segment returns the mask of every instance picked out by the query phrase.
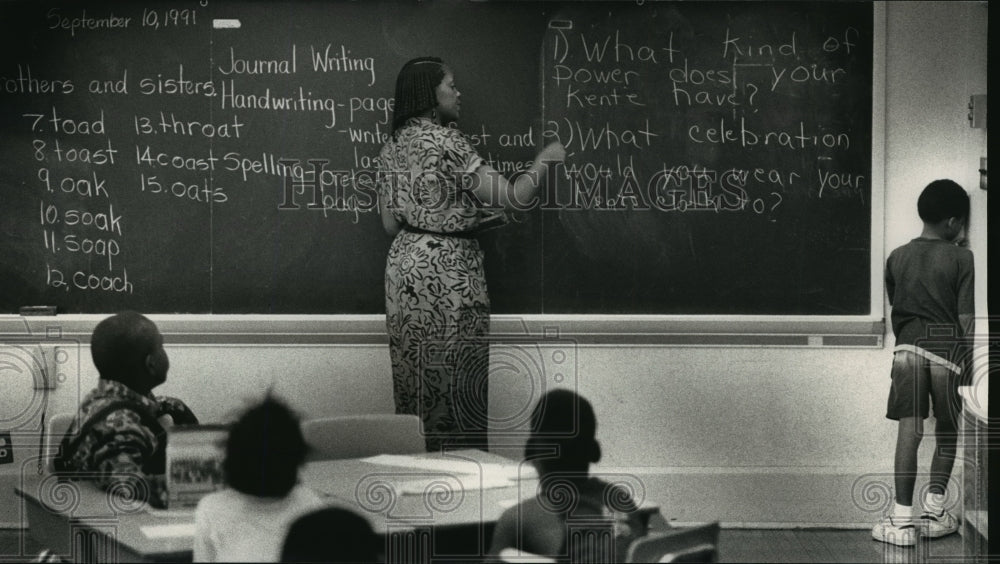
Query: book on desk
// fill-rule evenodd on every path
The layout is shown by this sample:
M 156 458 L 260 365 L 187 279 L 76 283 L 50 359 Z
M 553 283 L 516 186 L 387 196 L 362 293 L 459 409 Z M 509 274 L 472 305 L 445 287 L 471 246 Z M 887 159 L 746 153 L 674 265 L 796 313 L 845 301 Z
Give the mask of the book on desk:
M 166 449 L 166 470 L 167 508 L 172 509 L 194 508 L 203 496 L 224 487 L 222 466 L 224 458 L 224 447 L 228 434 L 228 428 L 223 425 L 187 425 L 171 427 L 168 431 L 168 437 Z

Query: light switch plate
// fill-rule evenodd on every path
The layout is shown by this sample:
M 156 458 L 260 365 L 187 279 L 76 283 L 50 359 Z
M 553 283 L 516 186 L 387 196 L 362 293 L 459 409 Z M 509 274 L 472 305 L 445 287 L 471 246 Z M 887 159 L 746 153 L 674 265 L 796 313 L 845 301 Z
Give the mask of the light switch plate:
M 971 128 L 983 129 L 987 129 L 987 95 L 974 95 L 970 97 L 969 110 L 969 120 Z

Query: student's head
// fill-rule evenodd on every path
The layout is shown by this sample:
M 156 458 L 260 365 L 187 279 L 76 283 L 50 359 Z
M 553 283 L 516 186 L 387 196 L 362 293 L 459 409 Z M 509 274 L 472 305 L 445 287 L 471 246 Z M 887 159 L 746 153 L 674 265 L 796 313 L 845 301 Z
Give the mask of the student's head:
M 298 418 L 285 404 L 268 395 L 262 402 L 246 410 L 231 427 L 226 445 L 223 469 L 226 483 L 234 489 L 243 493 L 260 497 L 283 497 L 291 491 L 298 481 L 298 471 L 306 456 L 307 446 L 301 431 Z
M 936 231 L 939 236 L 949 240 L 953 240 L 960 236 L 967 223 L 970 212 L 970 200 L 966 191 L 954 181 L 946 179 L 932 181 L 926 186 L 918 199 L 917 205 L 919 216 L 926 226 Z
M 287 534 L 282 551 L 281 562 L 340 562 L 373 563 L 383 561 L 383 545 L 367 520 L 355 513 L 346 509 L 330 507 L 313 512 L 301 517 L 292 524 Z
M 439 106 L 439 90 L 442 86 L 446 76 L 450 76 L 451 72 L 438 57 L 420 57 L 411 60 L 404 64 L 397 77 L 395 91 L 393 122 L 393 131 L 399 130 L 410 118 L 425 115 L 431 110 L 436 110 Z M 457 120 L 457 114 L 449 117 L 449 121 Z
M 572 391 L 563 389 L 555 389 L 545 394 L 534 407 L 531 417 L 531 433 L 526 446 L 526 458 L 533 461 L 540 474 L 546 474 L 554 472 L 575 472 L 586 473 L 590 464 L 598 462 L 601 457 L 601 449 L 596 437 L 596 418 L 590 402 Z
M 104 319 L 95 327 L 91 339 L 91 352 L 94 363 L 102 379 L 111 380 L 121 383 L 140 393 L 146 393 L 166 381 L 169 365 L 169 359 L 163 347 L 163 338 L 155 324 L 145 316 L 133 311 L 125 311 Z

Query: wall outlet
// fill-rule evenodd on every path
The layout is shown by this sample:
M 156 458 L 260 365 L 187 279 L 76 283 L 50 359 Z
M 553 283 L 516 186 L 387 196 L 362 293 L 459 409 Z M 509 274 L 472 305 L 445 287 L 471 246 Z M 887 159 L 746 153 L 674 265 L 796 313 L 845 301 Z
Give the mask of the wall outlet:
M 12 446 L 11 435 L 9 432 L 0 433 L 0 464 L 12 464 L 14 461 Z

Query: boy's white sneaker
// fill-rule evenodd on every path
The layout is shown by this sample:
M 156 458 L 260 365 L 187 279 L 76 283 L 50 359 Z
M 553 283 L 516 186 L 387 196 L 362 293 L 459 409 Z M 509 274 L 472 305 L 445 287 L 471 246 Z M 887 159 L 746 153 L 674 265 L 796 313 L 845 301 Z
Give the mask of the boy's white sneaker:
M 901 525 L 897 525 L 893 520 L 893 516 L 887 516 L 880 522 L 875 525 L 872 530 L 872 537 L 876 540 L 900 546 L 912 546 L 917 543 L 918 533 L 916 526 L 911 522 Z
M 952 514 L 943 509 L 941 513 L 937 515 L 931 512 L 923 512 L 920 517 L 919 522 L 921 534 L 929 538 L 939 538 L 956 532 L 959 527 L 959 522 Z

